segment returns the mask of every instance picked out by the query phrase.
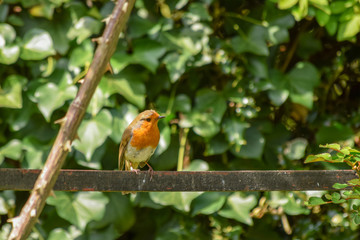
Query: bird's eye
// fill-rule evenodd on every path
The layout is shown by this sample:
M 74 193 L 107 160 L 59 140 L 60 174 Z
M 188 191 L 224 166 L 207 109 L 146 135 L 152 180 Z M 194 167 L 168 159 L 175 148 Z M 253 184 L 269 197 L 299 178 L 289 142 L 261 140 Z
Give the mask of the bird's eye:
M 151 121 L 151 118 L 147 118 L 146 121 L 149 122 Z

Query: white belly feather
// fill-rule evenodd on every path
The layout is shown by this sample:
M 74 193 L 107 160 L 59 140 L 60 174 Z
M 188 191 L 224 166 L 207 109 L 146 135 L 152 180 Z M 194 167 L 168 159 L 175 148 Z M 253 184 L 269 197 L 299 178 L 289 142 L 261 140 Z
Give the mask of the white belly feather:
M 128 144 L 127 147 L 127 151 L 125 151 L 125 159 L 126 159 L 132 162 L 143 162 L 148 160 L 154 152 L 156 150 L 151 147 L 147 147 L 140 150 L 138 150 L 135 148 L 130 145 L 132 144 Z

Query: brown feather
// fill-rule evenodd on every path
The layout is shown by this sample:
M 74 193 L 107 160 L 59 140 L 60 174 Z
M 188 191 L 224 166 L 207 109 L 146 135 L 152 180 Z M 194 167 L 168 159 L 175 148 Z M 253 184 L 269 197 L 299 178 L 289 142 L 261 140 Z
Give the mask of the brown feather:
M 130 127 L 126 128 L 122 136 L 121 142 L 120 144 L 119 151 L 118 164 L 119 170 L 123 170 L 125 163 L 125 159 L 124 154 L 127 146 L 130 141 L 130 140 L 132 136 L 132 132 Z M 125 170 L 129 170 L 126 168 L 128 167 L 126 164 L 125 169 Z

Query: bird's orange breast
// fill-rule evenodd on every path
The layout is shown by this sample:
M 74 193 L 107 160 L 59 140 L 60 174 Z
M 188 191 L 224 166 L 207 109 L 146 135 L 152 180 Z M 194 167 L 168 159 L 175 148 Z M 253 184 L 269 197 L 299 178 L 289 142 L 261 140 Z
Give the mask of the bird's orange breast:
M 141 149 L 149 146 L 153 148 L 156 148 L 158 144 L 160 137 L 159 129 L 158 128 L 157 124 L 152 124 L 154 125 L 143 126 L 145 127 L 140 127 L 136 129 L 133 129 L 131 141 L 130 142 L 131 146 L 136 148 L 137 149 Z

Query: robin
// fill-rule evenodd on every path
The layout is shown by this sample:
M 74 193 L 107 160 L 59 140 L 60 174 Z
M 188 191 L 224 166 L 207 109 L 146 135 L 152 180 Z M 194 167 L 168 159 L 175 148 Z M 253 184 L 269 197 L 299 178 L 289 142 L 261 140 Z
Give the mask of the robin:
M 160 135 L 157 123 L 158 123 L 158 120 L 164 118 L 164 116 L 160 116 L 156 111 L 152 110 L 147 110 L 140 113 L 130 124 L 125 130 L 122 137 L 119 149 L 119 156 L 118 160 L 119 166 L 119 170 L 123 170 L 125 165 L 125 170 L 129 170 L 137 172 L 140 171 L 137 166 L 143 167 L 147 164 L 152 177 L 153 169 L 148 163 L 149 159 L 153 154 L 157 146 L 159 141 Z

